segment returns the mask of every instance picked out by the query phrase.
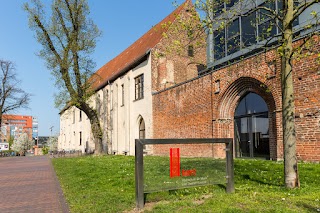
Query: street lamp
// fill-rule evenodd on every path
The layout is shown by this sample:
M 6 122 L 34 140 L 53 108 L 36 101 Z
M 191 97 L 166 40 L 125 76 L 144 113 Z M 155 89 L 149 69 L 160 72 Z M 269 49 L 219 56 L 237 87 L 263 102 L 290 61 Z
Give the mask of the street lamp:
M 52 130 L 54 126 L 52 126 L 49 128 L 51 133 L 50 134 L 51 138 L 52 136 Z

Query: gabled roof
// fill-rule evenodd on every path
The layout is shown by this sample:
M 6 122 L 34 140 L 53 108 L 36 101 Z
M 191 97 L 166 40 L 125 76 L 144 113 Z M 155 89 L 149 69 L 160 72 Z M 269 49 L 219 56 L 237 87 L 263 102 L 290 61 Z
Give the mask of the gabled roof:
M 137 63 L 146 56 L 147 56 L 151 49 L 155 47 L 160 41 L 163 37 L 164 33 L 169 29 L 168 25 L 174 22 L 178 14 L 184 9 L 186 4 L 191 3 L 191 0 L 187 0 L 174 11 L 146 33 L 125 50 L 117 56 L 111 60 L 103 66 L 95 73 L 95 77 L 94 88 L 98 90 L 105 86 L 109 81 L 111 82 L 129 70 Z

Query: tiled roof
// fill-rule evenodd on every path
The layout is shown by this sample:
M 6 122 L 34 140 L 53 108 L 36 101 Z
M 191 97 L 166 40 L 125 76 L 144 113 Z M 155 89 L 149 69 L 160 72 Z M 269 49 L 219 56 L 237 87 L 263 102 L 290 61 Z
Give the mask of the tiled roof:
M 159 43 L 163 36 L 163 35 L 167 30 L 170 23 L 174 22 L 177 16 L 184 8 L 187 3 L 190 3 L 190 0 L 187 0 L 174 11 L 155 26 L 153 27 L 146 33 L 125 50 L 117 56 L 111 60 L 103 66 L 95 73 L 95 77 L 94 88 L 97 90 L 101 88 L 106 85 L 108 81 L 112 81 L 120 75 L 129 70 L 132 65 L 133 65 L 143 57 L 154 47 Z

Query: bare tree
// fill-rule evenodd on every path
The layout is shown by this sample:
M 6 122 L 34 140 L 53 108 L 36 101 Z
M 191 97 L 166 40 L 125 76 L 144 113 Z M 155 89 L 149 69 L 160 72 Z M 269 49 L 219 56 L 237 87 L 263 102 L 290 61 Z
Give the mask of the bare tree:
M 91 76 L 94 68 L 94 64 L 90 58 L 90 54 L 94 51 L 97 37 L 101 34 L 98 28 L 88 17 L 90 11 L 86 0 L 54 0 L 51 7 L 52 13 L 50 18 L 44 13 L 44 6 L 40 0 L 32 0 L 32 7 L 27 2 L 24 7 L 29 16 L 29 23 L 30 27 L 36 34 L 37 39 L 43 48 L 40 52 L 40 57 L 44 59 L 56 80 L 56 83 L 60 89 L 60 93 L 56 98 L 56 106 L 75 106 L 86 114 L 90 121 L 92 134 L 93 133 L 95 145 L 95 154 L 99 154 L 103 152 L 102 139 L 103 133 L 101 127 L 97 111 L 90 104 L 90 99 L 94 93 L 92 85 L 93 82 Z
M 214 40 L 225 44 L 224 31 L 229 26 L 233 27 L 234 20 L 238 17 L 246 18 L 250 20 L 248 17 L 252 17 L 250 25 L 258 25 L 260 32 L 251 30 L 253 41 L 237 41 L 237 34 L 235 33 L 230 36 L 233 40 L 231 48 L 245 46 L 249 48 L 250 42 L 255 43 L 254 48 L 258 47 L 267 51 L 276 47 L 278 55 L 281 59 L 281 78 L 282 100 L 282 119 L 285 179 L 285 184 L 287 188 L 294 188 L 300 186 L 298 171 L 298 165 L 296 149 L 295 110 L 292 71 L 293 73 L 293 60 L 299 58 L 305 54 L 305 52 L 319 54 L 312 50 L 313 45 L 316 40 L 319 33 L 317 26 L 319 22 L 319 14 L 311 9 L 316 4 L 318 4 L 319 0 L 267 0 L 263 1 L 247 0 L 195 0 L 195 6 L 202 18 L 202 25 L 198 30 L 203 32 L 207 32 L 209 39 Z M 301 14 L 305 14 L 307 10 L 310 10 L 308 22 L 303 25 L 304 36 L 299 38 L 301 42 L 295 42 L 294 39 L 300 34 L 295 32 L 294 28 L 295 22 Z M 209 42 L 208 47 L 208 57 L 209 63 L 214 61 L 214 58 L 217 54 Z M 225 47 L 216 46 L 216 50 L 220 48 L 223 52 Z M 214 33 L 223 31 L 222 36 Z M 280 33 L 274 33 L 274 29 L 278 29 Z
M 29 102 L 30 98 L 30 94 L 26 92 L 20 88 L 20 81 L 16 78 L 17 76 L 14 65 L 11 61 L 0 60 L 1 73 L 0 74 L 1 81 L 0 94 L 0 128 L 2 124 L 2 116 L 20 108 L 24 108 L 28 107 Z

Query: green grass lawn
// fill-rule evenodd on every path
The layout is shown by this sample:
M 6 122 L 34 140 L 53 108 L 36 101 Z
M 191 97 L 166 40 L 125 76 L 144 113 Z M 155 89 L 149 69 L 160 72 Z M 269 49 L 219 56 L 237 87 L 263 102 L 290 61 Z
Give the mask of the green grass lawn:
M 320 164 L 302 163 L 299 164 L 299 172 L 301 185 L 301 189 L 288 190 L 283 187 L 283 162 L 278 162 L 259 160 L 251 160 L 235 159 L 235 187 L 236 193 L 226 195 L 224 185 L 207 186 L 162 192 L 152 193 L 147 196 L 147 200 L 145 212 L 240 212 L 320 212 Z M 53 163 L 65 195 L 70 207 L 71 212 L 75 213 L 86 212 L 134 212 L 135 202 L 134 161 L 134 157 L 126 156 L 102 156 L 100 157 L 91 157 L 65 158 L 53 159 Z

